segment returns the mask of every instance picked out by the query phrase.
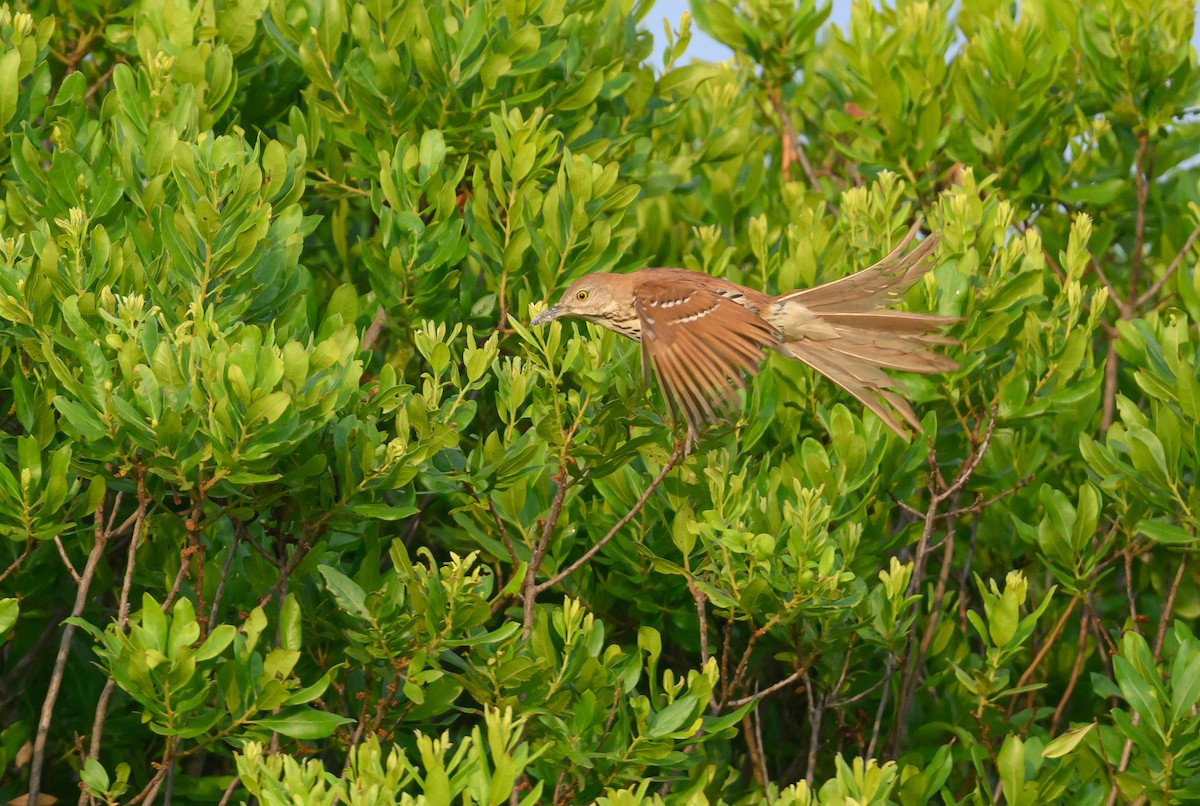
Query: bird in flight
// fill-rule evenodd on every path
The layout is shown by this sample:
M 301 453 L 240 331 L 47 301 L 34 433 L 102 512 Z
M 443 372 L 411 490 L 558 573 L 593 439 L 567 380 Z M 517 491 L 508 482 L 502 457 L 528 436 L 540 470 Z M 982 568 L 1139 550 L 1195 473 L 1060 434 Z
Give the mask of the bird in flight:
M 888 309 L 933 266 L 932 255 L 939 238 L 930 234 L 905 253 L 920 226 L 915 224 L 894 251 L 872 266 L 833 282 L 774 296 L 701 272 L 676 268 L 648 268 L 626 274 L 592 273 L 573 282 L 558 302 L 533 318 L 530 325 L 540 325 L 564 317 L 582 318 L 640 342 L 645 383 L 653 367 L 673 416 L 678 410 L 692 436 L 737 403 L 737 391 L 745 387 L 745 375 L 756 375 L 768 349 L 802 362 L 851 393 L 903 439 L 909 438 L 895 414 L 919 431 L 920 424 L 909 403 L 898 393 L 899 385 L 884 369 L 921 373 L 953 371 L 959 364 L 931 347 L 958 343 L 937 332 L 957 318 Z

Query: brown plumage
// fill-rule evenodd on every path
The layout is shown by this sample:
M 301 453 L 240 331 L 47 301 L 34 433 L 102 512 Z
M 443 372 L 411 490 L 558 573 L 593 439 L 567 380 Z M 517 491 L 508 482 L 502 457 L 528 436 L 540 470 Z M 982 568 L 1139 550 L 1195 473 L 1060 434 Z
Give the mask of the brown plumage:
M 896 390 L 902 387 L 882 369 L 927 373 L 955 370 L 959 364 L 929 348 L 956 342 L 935 332 L 955 318 L 888 310 L 933 264 L 931 257 L 938 239 L 932 234 L 907 253 L 903 252 L 918 231 L 915 225 L 896 249 L 873 266 L 831 283 L 774 296 L 699 272 L 673 268 L 649 268 L 627 274 L 592 273 L 572 283 L 557 304 L 535 317 L 530 324 L 537 325 L 562 317 L 579 317 L 640 341 L 646 381 L 653 365 L 669 405 L 680 413 L 693 433 L 733 404 L 746 375 L 756 375 L 767 348 L 801 361 L 851 393 L 904 439 L 909 438 L 894 413 L 919 430 L 919 421 L 906 400 Z

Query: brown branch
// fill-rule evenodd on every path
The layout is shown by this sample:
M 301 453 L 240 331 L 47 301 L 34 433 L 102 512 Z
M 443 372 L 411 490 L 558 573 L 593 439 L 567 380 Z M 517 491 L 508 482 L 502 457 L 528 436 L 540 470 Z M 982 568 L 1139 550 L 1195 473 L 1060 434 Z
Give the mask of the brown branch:
M 1187 566 L 1188 554 L 1184 553 L 1180 555 L 1179 565 L 1167 597 L 1159 622 L 1153 651 L 1153 655 L 1156 663 L 1160 660 L 1161 654 L 1165 639 L 1167 628 L 1172 614 L 1176 596 Z
M 82 583 L 80 575 L 76 570 L 67 554 L 64 546 L 59 535 L 55 535 L 53 541 L 63 562 L 64 565 L 77 586 Z
M 69 622 L 64 628 L 37 727 L 30 769 L 28 803 L 37 804 L 41 793 L 41 778 L 45 763 L 46 748 L 55 705 L 61 688 L 70 647 L 77 626 Z M 103 504 L 97 508 L 94 517 L 94 543 L 78 585 L 70 618 L 79 619 L 86 604 L 91 583 L 104 552 L 108 537 L 103 525 Z
M 371 350 L 380 335 L 387 320 L 387 313 L 384 307 L 380 304 L 370 324 L 364 333 L 361 347 L 362 351 L 367 351 Z
M 628 512 L 614 525 L 604 537 L 590 548 L 576 561 L 547 581 L 534 587 L 534 594 L 539 593 L 561 582 L 596 555 L 641 509 L 666 476 L 681 460 L 685 454 L 686 440 L 677 439 L 672 453 L 668 461 L 662 468 L 659 473 Z M 531 574 L 534 569 L 531 562 Z
M 1144 134 L 1139 137 L 1139 146 L 1135 158 L 1136 206 L 1134 251 L 1132 255 L 1126 309 L 1131 309 L 1137 297 L 1145 238 L 1145 221 L 1151 169 L 1147 164 L 1147 154 L 1150 142 L 1148 135 Z
M 161 605 L 161 609 L 165 613 L 170 610 L 181 589 L 183 580 L 187 573 L 191 547 L 184 547 L 180 554 L 180 559 L 181 565 L 176 575 L 171 589 Z
M 495 523 L 503 543 L 513 565 L 514 569 L 519 566 L 519 561 L 510 537 L 495 507 L 493 500 L 490 495 L 485 497 L 486 505 Z
M 1069 618 L 1072 614 L 1079 601 L 1078 597 L 1073 597 L 1070 601 L 1068 606 L 1053 627 L 1029 665 L 1018 680 L 1014 688 L 1020 689 L 1027 685 L 1034 675 L 1037 669 L 1053 647 Z M 1014 694 L 1010 698 L 1009 704 L 1006 713 L 1006 718 L 1011 717 L 1014 711 L 1018 695 Z
M 281 562 L 264 549 L 255 539 L 251 537 L 244 523 L 240 521 L 234 520 L 234 529 L 239 532 L 242 540 L 251 545 L 253 549 L 271 565 L 277 569 L 281 567 Z
M 34 540 L 28 540 L 21 555 L 16 558 L 3 573 L 0 573 L 0 582 L 2 582 L 9 576 L 15 572 L 32 552 L 34 544 Z
M 689 576 L 686 577 L 687 586 L 693 598 L 697 613 L 701 662 L 702 666 L 706 665 L 709 659 L 709 651 L 707 629 L 707 614 L 706 607 L 707 597 L 696 585 L 689 572 Z
M 733 678 L 729 688 L 729 693 L 745 684 L 745 673 L 754 648 L 758 640 L 767 634 L 770 629 L 782 619 L 787 611 L 779 611 L 773 615 L 760 627 L 755 629 L 748 639 L 747 645 L 735 670 Z M 726 702 L 722 702 L 720 710 L 724 710 Z
M 753 721 L 756 711 L 749 711 L 742 719 L 742 726 L 747 745 L 747 749 L 752 771 L 756 783 L 760 788 L 765 788 L 769 782 L 763 750 L 756 740 L 757 735 Z
M 1154 650 L 1154 659 L 1156 663 L 1160 660 L 1161 652 L 1166 630 L 1166 626 L 1169 622 L 1178 588 L 1186 568 L 1186 554 L 1181 561 L 1160 617 Z M 1127 770 L 1132 756 L 1133 739 L 1126 739 L 1123 748 L 1121 757 L 1115 772 L 1119 775 Z M 1114 806 L 1118 795 L 1118 787 L 1114 784 L 1107 802 L 1107 806 Z M 1135 711 L 1132 716 L 1132 724 L 1136 726 L 1140 723 L 1140 714 Z M 1127 583 L 1131 585 L 1131 580 L 1127 579 Z
M 813 191 L 820 191 L 819 181 L 806 154 L 783 102 L 781 89 L 773 88 L 766 93 L 782 124 L 781 143 L 781 171 L 786 182 L 791 180 L 790 164 L 798 161 Z
M 1113 423 L 1115 412 L 1115 400 L 1118 384 L 1118 358 L 1115 343 L 1115 336 L 1110 336 L 1105 368 L 1105 376 L 1103 398 L 1101 429 L 1106 431 Z
M 1162 276 L 1155 280 L 1148 290 L 1138 297 L 1132 306 L 1136 309 L 1140 309 L 1158 293 L 1178 270 L 1200 235 L 1200 224 L 1197 224 L 1186 240 L 1182 248 Z
M 223 794 L 218 806 L 227 806 L 233 794 L 241 782 L 240 776 L 236 775 L 235 774 Z
M 128 806 L 134 806 L 139 803 L 151 803 L 156 796 L 173 764 L 172 757 L 175 739 L 168 736 L 167 744 L 162 761 L 155 764 L 157 770 L 155 775 L 141 792 L 128 802 Z
M 958 495 L 977 469 L 988 449 L 993 436 L 998 412 L 997 404 L 992 404 L 987 426 L 982 436 L 978 435 L 982 420 L 977 423 L 971 437 L 972 449 L 953 481 L 946 485 L 937 464 L 937 454 L 930 437 L 929 463 L 930 471 L 927 485 L 930 495 L 930 502 L 923 516 L 924 526 L 914 554 L 912 575 L 907 588 L 907 595 L 914 596 L 924 581 L 924 570 L 930 546 L 930 540 L 941 504 Z M 932 631 L 938 612 L 934 609 L 931 613 L 931 622 L 918 645 L 914 645 L 913 635 L 909 634 L 900 667 L 901 676 L 896 705 L 896 720 L 891 736 L 893 754 L 897 751 L 902 729 L 916 686 L 917 675 L 926 651 L 932 640 Z M 939 575 L 938 589 L 943 597 L 948 573 L 947 563 Z M 948 559 L 953 557 L 952 545 L 948 545 L 943 556 Z M 952 500 L 950 510 L 958 509 Z M 948 534 L 947 541 L 952 544 L 952 539 Z M 915 601 L 913 607 L 919 607 Z
M 211 633 L 212 625 L 216 622 L 219 606 L 231 568 L 232 562 L 236 554 L 240 538 L 239 531 L 235 529 L 226 560 L 223 566 L 217 588 L 214 594 L 214 598 L 205 630 L 206 634 Z
M 1053 715 L 1050 727 L 1050 735 L 1054 736 L 1057 732 L 1060 722 L 1071 697 L 1076 684 L 1081 674 L 1086 653 L 1087 637 L 1089 630 L 1089 616 L 1086 607 L 1080 618 L 1080 627 L 1075 660 L 1065 689 Z
M 259 606 L 265 606 L 286 584 L 291 574 L 311 550 L 316 540 L 306 531 L 290 557 L 280 570 L 279 578 L 269 591 L 259 599 Z
M 1132 317 L 1133 311 L 1129 304 L 1122 300 L 1117 290 L 1114 285 L 1109 279 L 1098 261 L 1093 257 L 1090 261 L 1090 265 L 1108 292 L 1108 299 L 1117 307 L 1121 319 L 1128 319 Z
M 827 700 L 826 696 L 816 697 L 806 669 L 804 676 L 808 707 L 810 733 L 805 782 L 811 788 L 814 782 L 819 747 L 820 731 Z
M 552 533 L 561 514 L 566 493 L 570 485 L 570 479 L 564 462 L 560 463 L 556 489 L 541 535 L 531 557 L 522 585 L 523 609 L 523 624 L 522 639 L 528 639 L 531 633 L 534 617 L 534 606 L 537 593 L 536 574 L 547 550 Z
M 807 667 L 796 671 L 787 677 L 764 689 L 757 691 L 753 694 L 730 702 L 726 704 L 726 708 L 737 708 L 752 702 L 755 702 L 773 693 L 790 685 L 807 674 Z
M 866 754 L 868 758 L 874 757 L 877 743 L 880 735 L 883 716 L 886 708 L 890 688 L 885 685 L 878 705 L 871 735 Z M 889 681 L 894 673 L 896 664 L 896 656 L 889 652 L 887 664 L 883 678 L 884 682 Z
M 137 479 L 138 505 L 132 525 L 133 532 L 127 552 L 126 565 L 117 611 L 117 626 L 119 632 L 124 633 L 128 623 L 130 609 L 129 600 L 136 563 L 136 553 L 140 544 L 146 516 L 151 500 L 144 486 L 144 469 L 139 466 Z M 98 700 L 92 728 L 88 758 L 98 761 L 102 742 L 104 725 L 108 706 L 115 688 L 115 680 L 109 676 Z M 91 795 L 83 789 L 79 802 L 80 806 L 92 800 Z M 110 517 L 107 531 L 111 533 L 113 519 Z M 114 509 L 119 500 L 119 496 L 114 503 Z

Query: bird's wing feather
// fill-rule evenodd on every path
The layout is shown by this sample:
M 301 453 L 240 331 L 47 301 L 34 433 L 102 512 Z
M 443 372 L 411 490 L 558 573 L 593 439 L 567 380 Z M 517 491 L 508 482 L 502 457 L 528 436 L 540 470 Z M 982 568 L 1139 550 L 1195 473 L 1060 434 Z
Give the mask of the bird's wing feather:
M 718 418 L 718 412 L 734 403 L 738 389 L 744 387 L 743 374 L 757 374 L 764 348 L 776 346 L 778 332 L 756 313 L 708 289 L 663 277 L 646 279 L 634 292 L 635 309 L 640 319 L 643 362 L 653 365 L 673 413 L 677 408 L 693 429 Z
M 894 250 L 872 266 L 838 280 L 813 287 L 790 292 L 779 297 L 780 302 L 796 301 L 818 314 L 823 314 L 826 307 L 831 306 L 843 315 L 858 312 L 875 312 L 876 307 L 900 300 L 911 286 L 932 267 L 931 258 L 939 239 L 936 234 L 929 235 L 907 254 L 902 253 L 917 233 L 919 224 L 915 224 Z

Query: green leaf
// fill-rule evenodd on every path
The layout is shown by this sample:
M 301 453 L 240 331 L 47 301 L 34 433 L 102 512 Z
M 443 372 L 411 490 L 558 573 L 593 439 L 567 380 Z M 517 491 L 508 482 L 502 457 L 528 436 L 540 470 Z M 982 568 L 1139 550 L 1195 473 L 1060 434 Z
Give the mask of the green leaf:
M 580 109 L 592 103 L 598 95 L 604 84 L 604 70 L 598 67 L 592 70 L 581 83 L 568 95 L 554 106 L 560 111 L 571 111 Z
M 222 653 L 233 641 L 238 631 L 233 625 L 221 624 L 214 628 L 207 638 L 196 651 L 195 662 L 200 663 L 216 657 Z
M 343 725 L 352 723 L 354 720 L 335 714 L 311 708 L 302 708 L 287 714 L 254 720 L 252 724 L 291 738 L 306 740 L 322 739 L 332 735 L 337 728 Z
M 650 717 L 646 735 L 651 738 L 661 738 L 678 730 L 689 718 L 696 709 L 698 699 L 693 695 L 689 694 L 681 697 L 660 711 Z
M 15 598 L 5 598 L 0 600 L 0 639 L 13 627 L 19 616 L 19 601 Z
M 247 425 L 255 425 L 261 420 L 269 424 L 275 422 L 287 409 L 291 402 L 291 398 L 288 393 L 281 391 L 275 391 L 252 404 L 247 411 L 246 418 Z
M 285 598 L 280 610 L 280 646 L 287 650 L 297 650 L 301 649 L 302 639 L 301 610 L 296 594 L 290 592 Z
M 1015 806 L 1021 803 L 1021 795 L 1024 789 L 1025 771 L 1025 752 L 1024 745 L 1018 736 L 1010 735 L 1005 740 L 997 757 L 998 769 L 1007 803 Z
M 419 510 L 414 506 L 394 506 L 384 503 L 363 503 L 350 506 L 349 511 L 364 518 L 389 521 L 401 520 L 416 514 Z
M 0 59 L 0 128 L 6 127 L 12 119 L 16 111 L 20 94 L 20 87 L 19 70 L 21 62 L 21 55 L 19 49 L 13 49 L 5 53 Z
M 1060 758 L 1072 752 L 1087 735 L 1091 731 L 1096 727 L 1098 723 L 1092 723 L 1082 727 L 1069 731 L 1055 738 L 1042 749 L 1042 757 L 1048 759 Z
M 1158 543 L 1169 545 L 1181 545 L 1195 542 L 1196 538 L 1188 531 L 1182 527 L 1157 519 L 1144 519 L 1139 521 L 1136 526 L 1137 532 Z
M 370 613 L 365 604 L 366 594 L 358 584 L 335 568 L 323 564 L 318 570 L 325 579 L 327 587 L 340 608 L 345 612 L 362 619 L 367 619 Z

